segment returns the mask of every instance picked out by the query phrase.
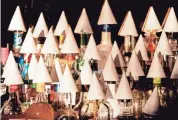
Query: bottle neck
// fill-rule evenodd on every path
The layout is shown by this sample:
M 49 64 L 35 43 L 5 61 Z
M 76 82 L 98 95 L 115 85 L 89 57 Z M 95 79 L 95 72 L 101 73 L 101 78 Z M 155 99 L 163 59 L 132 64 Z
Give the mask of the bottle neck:
M 80 44 L 80 48 L 86 48 L 88 40 L 88 34 L 84 33 L 82 33 L 81 36 Z
M 111 38 L 111 32 L 107 32 L 103 31 L 102 33 L 101 40 L 101 44 L 106 45 L 112 45 Z
M 15 31 L 14 34 L 14 42 L 13 47 L 15 52 L 19 52 L 21 47 L 22 42 L 23 32 L 19 31 Z
M 161 78 L 153 78 L 153 85 L 156 86 L 161 86 L 162 82 Z
M 134 49 L 136 42 L 135 38 L 132 36 L 125 36 L 124 44 L 125 50 L 126 53 L 131 52 L 132 52 L 133 48 Z
M 64 35 L 66 34 L 63 34 L 59 36 L 59 48 L 62 48 L 62 46 L 64 42 L 66 36 Z
M 44 37 L 39 37 L 37 41 L 37 54 L 40 54 L 41 52 L 41 50 L 45 41 L 46 38 Z

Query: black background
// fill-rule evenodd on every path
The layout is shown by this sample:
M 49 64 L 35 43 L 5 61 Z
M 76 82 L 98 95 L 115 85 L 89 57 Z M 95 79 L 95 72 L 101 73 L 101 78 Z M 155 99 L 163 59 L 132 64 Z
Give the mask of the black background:
M 36 23 L 40 14 L 40 12 L 43 12 L 46 19 L 47 25 L 48 23 L 48 29 L 53 24 L 55 28 L 61 13 L 63 9 L 64 11 L 65 9 L 66 16 L 70 25 L 74 31 L 74 29 L 77 23 L 79 17 L 83 8 L 86 8 L 91 25 L 94 32 L 94 36 L 97 44 L 101 43 L 100 42 L 101 34 L 101 27 L 97 25 L 97 23 L 102 6 L 104 0 L 1 0 L 1 38 L 2 46 L 6 46 L 7 42 L 8 44 L 9 42 L 12 47 L 13 39 L 13 32 L 11 32 L 7 31 L 9 24 L 17 5 L 19 5 L 21 9 L 27 30 L 30 24 L 36 25 Z M 169 7 L 173 6 L 176 12 L 178 12 L 178 5 L 176 0 L 108 0 L 114 14 L 118 23 L 117 25 L 113 25 L 112 28 L 112 41 L 116 40 L 119 45 L 120 46 L 123 41 L 123 38 L 118 36 L 117 34 L 128 10 L 131 10 L 138 32 L 141 33 L 140 27 L 140 23 L 143 22 L 146 16 L 148 10 L 150 6 L 153 6 L 157 15 L 159 19 L 159 20 L 161 24 L 163 20 L 168 8 Z M 75 38 L 79 44 L 80 37 L 79 35 L 75 34 Z

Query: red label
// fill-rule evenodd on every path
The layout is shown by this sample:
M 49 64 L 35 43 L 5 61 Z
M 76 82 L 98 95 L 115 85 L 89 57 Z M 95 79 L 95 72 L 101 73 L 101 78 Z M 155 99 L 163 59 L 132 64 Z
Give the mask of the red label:
M 73 55 L 67 55 L 66 58 L 67 61 L 74 61 L 75 60 L 75 56 Z
M 0 63 L 1 61 L 4 65 L 6 63 L 9 53 L 9 48 L 1 48 L 0 55 Z
M 10 88 L 10 92 L 16 92 L 18 90 L 18 86 L 16 85 L 11 85 Z

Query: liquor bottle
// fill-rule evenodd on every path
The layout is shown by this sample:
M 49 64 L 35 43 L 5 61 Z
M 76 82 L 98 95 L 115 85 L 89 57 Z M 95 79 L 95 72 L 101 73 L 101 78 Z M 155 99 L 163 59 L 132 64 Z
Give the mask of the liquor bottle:
M 81 34 L 80 40 L 81 38 L 80 43 L 80 48 L 84 50 L 85 50 L 88 42 L 89 36 L 90 35 L 83 32 Z
M 72 101 L 72 97 L 71 93 L 67 94 L 62 94 L 64 93 L 60 94 L 60 102 L 61 106 L 56 113 L 55 119 L 58 120 L 75 120 L 79 119 L 79 115 L 78 114 L 73 108 Z
M 22 114 L 22 107 L 21 109 L 22 104 L 19 97 L 19 89 L 18 91 L 19 87 L 16 85 L 11 85 L 9 88 L 9 97 L 7 101 L 5 102 L 4 103 L 4 104 L 1 109 L 1 112 L 4 114 Z
M 133 113 L 135 118 L 137 119 L 141 118 L 142 113 L 142 109 L 145 104 L 146 100 L 144 92 L 142 91 L 140 79 L 139 81 L 135 81 L 134 84 L 132 92 L 133 94 Z
M 99 101 L 99 108 L 97 112 L 98 115 L 97 116 L 98 119 L 103 119 L 112 120 L 112 116 L 113 112 L 112 114 L 113 111 L 111 111 L 112 109 L 112 107 L 108 105 L 110 104 L 106 101 L 104 100 L 100 100 L 102 101 Z
M 37 119 L 35 118 L 41 119 L 45 119 L 50 120 L 54 119 L 54 111 L 50 104 L 48 104 L 48 100 L 46 95 L 45 94 L 45 83 L 37 83 L 36 86 L 36 90 L 38 93 L 36 95 L 35 101 L 26 111 L 27 116 L 28 118 Z
M 98 66 L 100 70 L 103 66 L 104 67 L 106 61 L 112 49 L 111 33 L 111 26 L 106 24 L 104 26 L 103 24 L 103 29 L 101 35 L 101 43 L 97 46 L 101 57 L 101 59 L 98 63 Z
M 86 100 L 83 105 L 81 109 L 81 119 L 84 120 L 92 119 L 97 117 L 97 114 L 99 106 L 97 100 L 90 100 L 92 101 Z

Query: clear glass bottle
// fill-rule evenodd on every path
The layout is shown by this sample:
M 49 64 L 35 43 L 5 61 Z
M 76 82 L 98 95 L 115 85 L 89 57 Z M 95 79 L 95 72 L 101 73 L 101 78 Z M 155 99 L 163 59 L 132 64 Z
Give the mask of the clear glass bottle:
M 140 83 L 139 81 L 135 81 L 135 85 L 134 85 L 132 93 L 133 93 L 133 113 L 135 118 L 138 119 L 141 117 L 142 113 L 142 109 L 146 102 L 145 94 L 144 93 L 141 88 Z
M 98 112 L 97 119 L 102 120 L 100 119 L 105 120 L 112 120 L 112 113 L 113 115 L 112 107 L 108 105 L 110 104 L 104 100 L 100 100 L 99 103 L 99 107 Z
M 101 35 L 102 33 L 101 38 L 101 43 L 97 46 L 101 57 L 101 59 L 98 63 L 98 68 L 101 69 L 103 68 L 101 67 L 104 67 L 106 61 L 112 49 L 111 33 L 111 26 L 109 25 L 103 25 L 103 29 Z
M 97 113 L 98 111 L 99 105 L 97 101 L 98 100 L 86 100 L 81 110 L 81 119 L 84 120 L 93 119 L 97 117 Z

